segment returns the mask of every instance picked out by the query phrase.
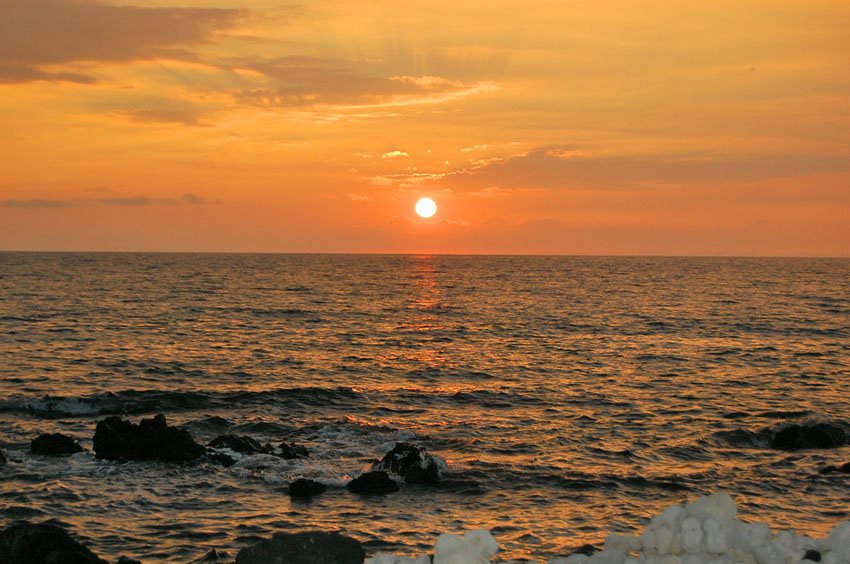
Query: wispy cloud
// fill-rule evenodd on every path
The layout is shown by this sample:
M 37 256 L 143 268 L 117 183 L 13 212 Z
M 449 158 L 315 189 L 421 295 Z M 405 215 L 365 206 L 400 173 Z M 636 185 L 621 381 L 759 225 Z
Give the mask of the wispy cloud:
M 598 154 L 572 147 L 550 147 L 535 150 L 511 157 L 485 160 L 445 174 L 444 183 L 455 190 L 476 191 L 490 187 L 515 188 L 579 189 L 586 188 L 617 189 L 644 183 L 671 184 L 696 184 L 759 180 L 763 179 L 802 176 L 821 173 L 850 171 L 850 158 L 841 155 L 807 154 L 763 154 L 759 155 L 687 154 L 620 155 Z
M 181 198 L 183 202 L 194 205 L 203 205 L 211 202 L 207 199 L 192 193 L 186 193 Z
M 123 110 L 115 112 L 117 114 L 138 122 L 168 124 L 179 124 L 191 126 L 198 126 L 203 125 L 200 114 L 192 110 L 176 109 L 136 109 L 134 110 Z
M 33 209 L 65 208 L 73 206 L 73 202 L 68 200 L 36 199 L 8 199 L 0 202 L 0 206 L 8 208 L 35 208 Z
M 10 208 L 35 209 L 65 208 L 98 205 L 128 207 L 139 207 L 165 205 L 206 205 L 214 202 L 206 198 L 192 193 L 186 193 L 178 198 L 155 198 L 142 195 L 98 198 L 56 199 L 8 199 L 0 201 L 0 207 Z
M 343 59 L 299 56 L 287 56 L 266 61 L 246 60 L 230 63 L 235 67 L 252 70 L 263 76 L 267 85 L 255 88 L 233 89 L 229 92 L 239 104 L 269 107 L 334 107 L 338 109 L 380 108 L 445 101 L 496 88 L 492 83 L 459 81 L 437 76 L 388 75 L 387 70 L 380 65 L 368 62 Z

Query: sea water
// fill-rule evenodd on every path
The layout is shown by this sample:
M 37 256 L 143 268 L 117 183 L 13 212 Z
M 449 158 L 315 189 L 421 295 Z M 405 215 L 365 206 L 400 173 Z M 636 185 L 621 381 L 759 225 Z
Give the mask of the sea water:
M 842 425 L 850 418 L 850 261 L 825 259 L 672 258 L 1 253 L 0 258 L 0 444 L 10 462 L 0 469 L 0 527 L 20 518 L 63 522 L 103 558 L 131 555 L 147 562 L 194 560 L 213 548 L 230 552 L 277 531 L 339 530 L 365 543 L 368 552 L 418 555 L 431 550 L 440 534 L 486 529 L 496 537 L 502 558 L 552 559 L 588 542 L 601 545 L 608 533 L 638 534 L 665 507 L 719 491 L 731 492 L 741 518 L 820 537 L 850 515 L 847 493 L 850 475 L 818 470 L 850 461 L 850 449 L 777 451 L 764 439 L 787 423 L 822 420 Z M 247 434 L 262 442 L 294 442 L 308 447 L 310 459 L 288 461 L 265 455 L 250 456 L 233 466 L 97 461 L 91 451 L 95 422 L 113 413 L 135 420 L 158 413 L 189 430 L 200 443 L 225 433 Z M 450 468 L 438 486 L 408 485 L 385 497 L 361 497 L 341 487 L 398 442 L 414 442 L 445 458 Z M 87 451 L 64 459 L 30 455 L 28 442 L 42 432 L 61 432 L 77 438 Z M 290 500 L 285 486 L 299 476 L 317 479 L 332 487 L 308 503 Z

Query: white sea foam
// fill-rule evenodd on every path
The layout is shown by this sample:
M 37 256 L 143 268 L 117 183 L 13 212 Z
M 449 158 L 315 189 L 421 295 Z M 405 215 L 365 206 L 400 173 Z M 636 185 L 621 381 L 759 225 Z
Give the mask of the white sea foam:
M 746 523 L 737 519 L 737 508 L 729 494 L 719 493 L 701 498 L 687 505 L 673 505 L 654 517 L 641 535 L 635 536 L 612 533 L 606 538 L 603 550 L 590 556 L 578 554 L 550 559 L 547 564 L 810 564 L 816 560 L 824 564 L 850 564 L 850 522 L 840 522 L 826 538 L 820 539 L 795 535 L 792 530 L 773 534 L 767 525 L 760 523 Z M 446 534 L 440 536 L 435 546 L 434 564 L 480 564 L 489 562 L 498 549 L 495 539 L 486 531 L 473 531 L 462 537 Z M 411 558 L 397 557 L 380 553 L 367 560 L 367 564 L 418 564 L 428 562 L 427 557 Z M 815 560 L 803 559 L 808 552 Z

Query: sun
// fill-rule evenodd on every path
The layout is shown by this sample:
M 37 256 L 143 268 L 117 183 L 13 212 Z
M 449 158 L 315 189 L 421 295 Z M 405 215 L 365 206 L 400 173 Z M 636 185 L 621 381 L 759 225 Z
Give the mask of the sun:
M 423 197 L 418 200 L 415 205 L 415 210 L 418 215 L 423 218 L 429 218 L 435 215 L 437 210 L 437 206 L 434 200 L 427 197 Z

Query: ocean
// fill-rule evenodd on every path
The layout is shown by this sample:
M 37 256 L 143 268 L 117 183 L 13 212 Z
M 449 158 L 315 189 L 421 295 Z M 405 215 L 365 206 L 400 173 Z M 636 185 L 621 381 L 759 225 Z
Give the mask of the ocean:
M 786 451 L 769 448 L 772 434 L 791 423 L 822 421 L 845 426 L 850 418 L 850 260 L 835 259 L 329 255 L 0 253 L 0 445 L 10 462 L 0 469 L 0 527 L 16 519 L 55 520 L 86 539 L 93 551 L 109 560 L 125 554 L 149 562 L 190 562 L 213 548 L 231 553 L 276 531 L 339 530 L 365 543 L 368 552 L 427 553 L 440 533 L 489 528 L 499 541 L 502 558 L 537 559 L 567 554 L 576 546 L 600 542 L 609 531 L 635 532 L 663 507 L 712 492 L 729 491 L 740 506 L 742 517 L 819 536 L 850 516 L 849 474 L 818 472 L 827 465 L 850 462 L 850 448 Z M 309 460 L 286 460 L 266 455 L 251 456 L 234 465 L 97 461 L 91 450 L 96 421 L 115 413 L 136 420 L 161 412 L 204 444 L 222 433 L 246 434 L 264 443 L 296 442 L 309 448 Z M 379 497 L 358 496 L 341 487 L 399 441 L 413 442 L 446 459 L 449 469 L 438 485 L 403 484 L 399 492 Z M 61 432 L 78 439 L 87 451 L 60 459 L 30 454 L 29 441 L 44 432 Z M 300 476 L 330 484 L 328 492 L 308 502 L 290 500 L 285 487 Z

